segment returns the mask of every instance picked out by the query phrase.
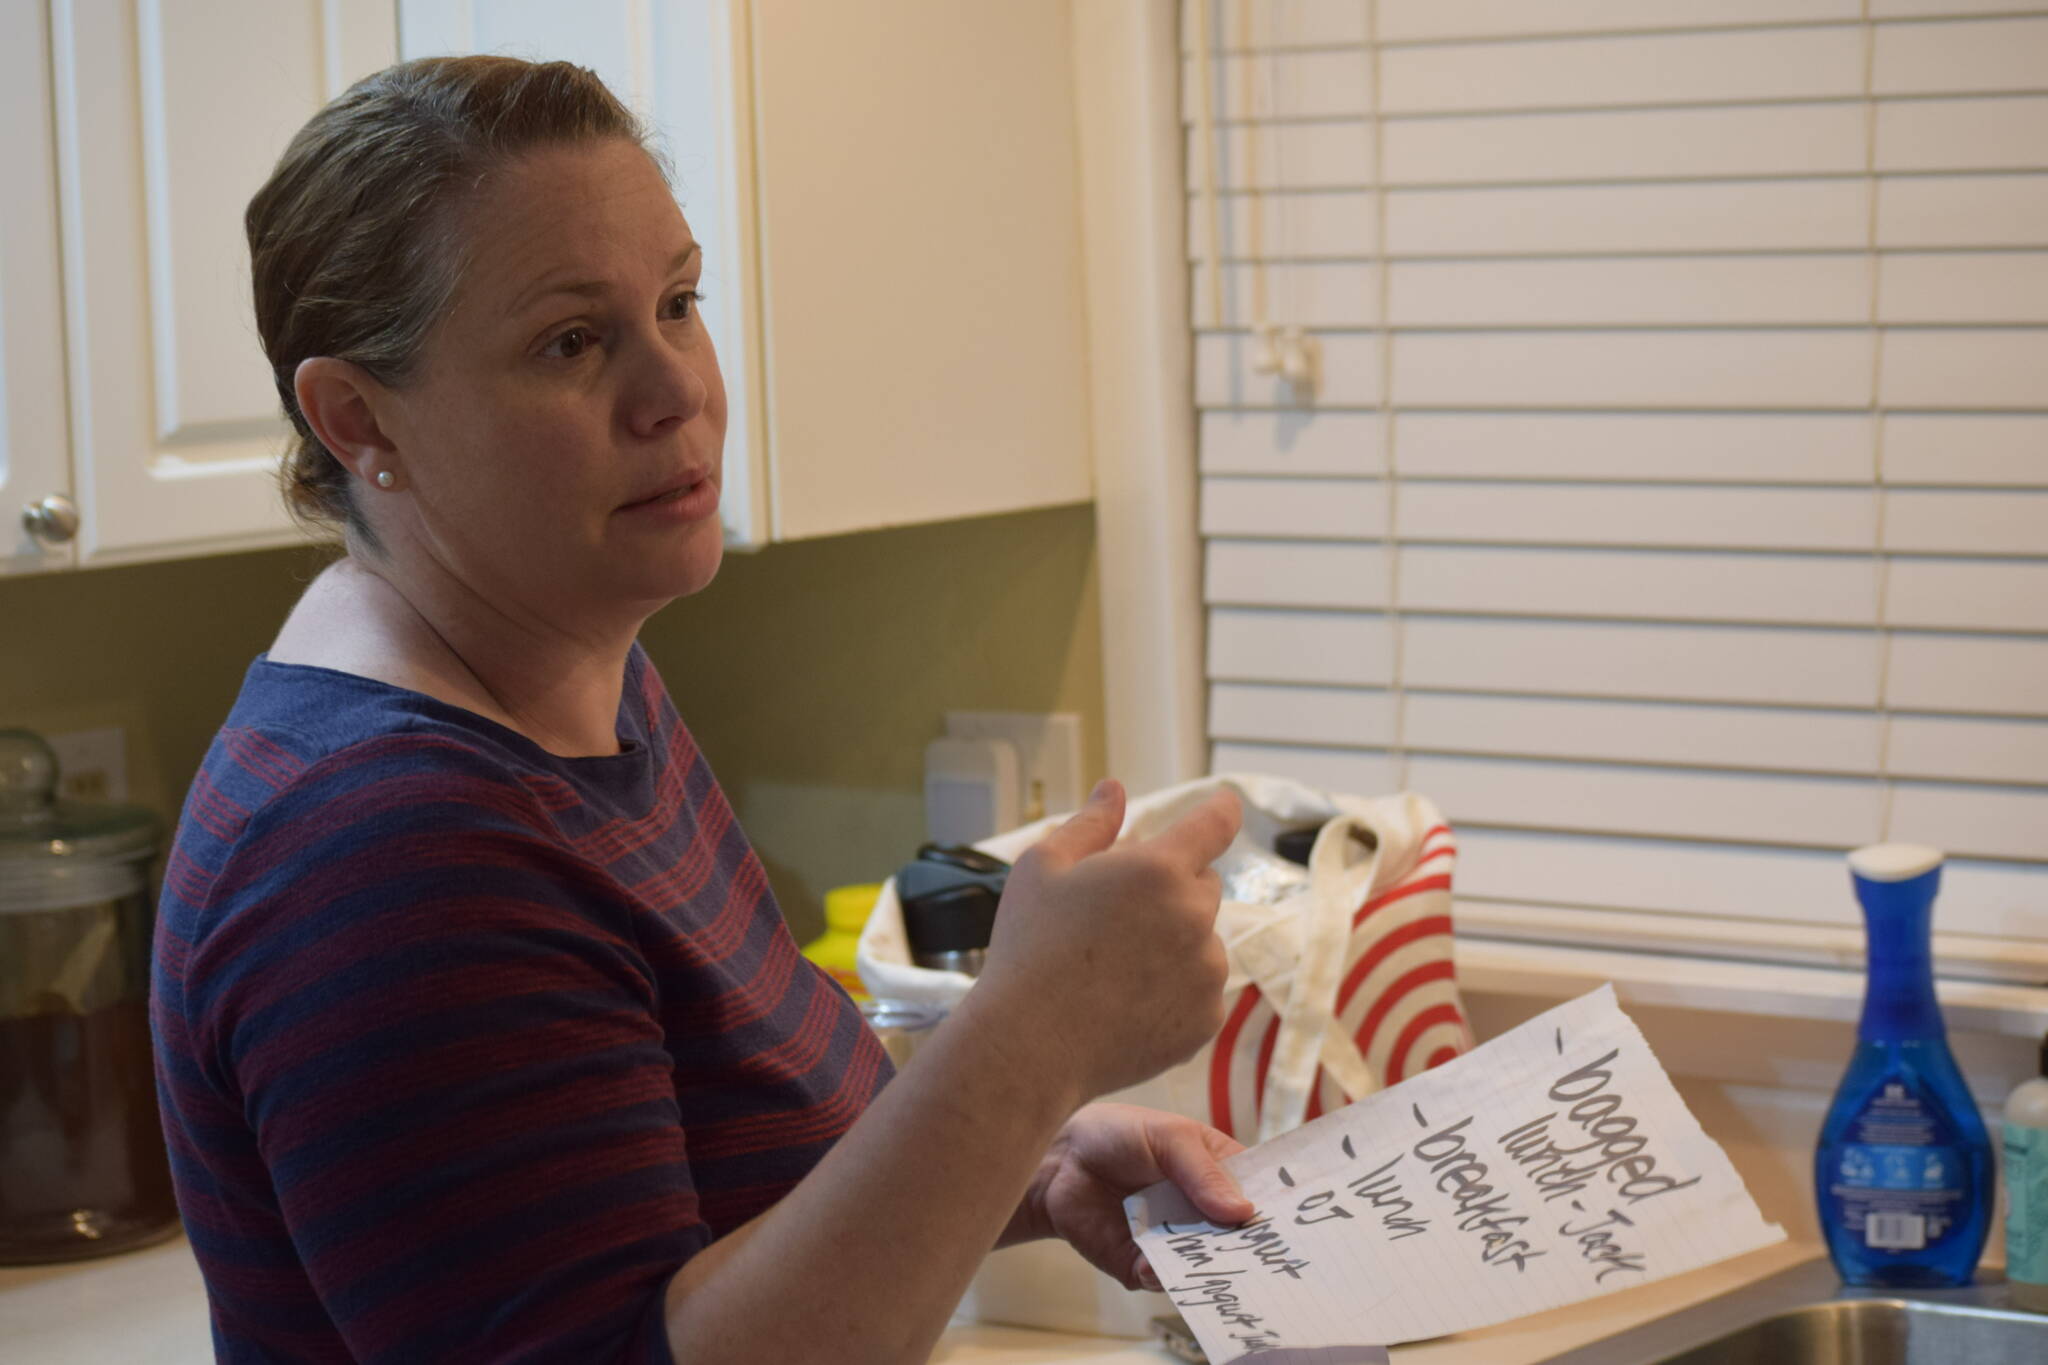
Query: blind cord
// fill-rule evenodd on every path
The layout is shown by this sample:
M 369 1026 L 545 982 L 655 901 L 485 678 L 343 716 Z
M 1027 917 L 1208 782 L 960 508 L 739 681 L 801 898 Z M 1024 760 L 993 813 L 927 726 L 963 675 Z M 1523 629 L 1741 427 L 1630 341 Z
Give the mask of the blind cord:
M 1890 766 L 1893 727 L 1889 696 L 1889 673 L 1892 650 L 1888 623 L 1889 569 L 1886 554 L 1887 496 L 1885 486 L 1885 424 L 1883 406 L 1885 331 L 1882 319 L 1879 190 L 1876 156 L 1878 106 L 1875 91 L 1876 30 L 1869 0 L 1861 0 L 1866 204 L 1866 241 L 1872 368 L 1868 410 L 1871 422 L 1873 499 L 1873 560 L 1875 571 L 1875 637 L 1877 646 L 1876 703 L 1879 742 L 1878 775 L 1880 786 L 1879 841 L 1892 839 L 1894 788 Z
M 1397 427 L 1392 399 L 1393 341 L 1391 318 L 1387 198 L 1384 169 L 1381 62 L 1377 0 L 1364 0 L 1372 166 L 1370 170 L 1374 216 L 1373 257 L 1376 267 L 1380 394 L 1378 403 L 1382 433 L 1385 530 L 1390 689 L 1393 729 L 1391 741 L 1396 790 L 1409 791 L 1411 762 L 1406 736 L 1405 631 L 1401 608 L 1401 571 L 1399 507 L 1400 486 Z

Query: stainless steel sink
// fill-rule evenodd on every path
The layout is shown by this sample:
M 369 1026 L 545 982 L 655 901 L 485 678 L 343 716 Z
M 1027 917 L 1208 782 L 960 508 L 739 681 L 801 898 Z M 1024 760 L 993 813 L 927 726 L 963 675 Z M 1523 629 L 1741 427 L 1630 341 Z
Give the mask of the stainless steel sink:
M 2003 1280 L 1989 1272 L 1979 1284 L 1962 1290 L 1884 1291 L 1843 1288 L 1825 1258 L 1800 1265 L 1723 1296 L 1552 1359 L 1544 1365 L 1908 1365 L 2048 1365 L 2048 1317 L 2012 1309 Z

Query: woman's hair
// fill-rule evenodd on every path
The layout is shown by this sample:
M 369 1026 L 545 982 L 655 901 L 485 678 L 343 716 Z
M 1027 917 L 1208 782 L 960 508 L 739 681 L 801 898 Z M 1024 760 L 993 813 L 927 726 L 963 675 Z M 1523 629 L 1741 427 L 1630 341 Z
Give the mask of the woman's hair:
M 399 386 L 413 373 L 430 332 L 449 306 L 465 264 L 457 211 L 491 173 L 523 152 L 548 144 L 624 137 L 642 147 L 661 166 L 641 124 L 592 71 L 564 62 L 533 63 L 500 55 L 416 59 L 365 77 L 317 113 L 293 138 L 267 182 L 251 200 L 245 214 L 258 331 L 295 437 L 282 462 L 279 480 L 293 517 L 310 526 L 343 527 L 375 548 L 345 470 L 309 427 L 293 392 L 296 367 L 306 358 L 325 355 L 352 362 L 385 385 Z

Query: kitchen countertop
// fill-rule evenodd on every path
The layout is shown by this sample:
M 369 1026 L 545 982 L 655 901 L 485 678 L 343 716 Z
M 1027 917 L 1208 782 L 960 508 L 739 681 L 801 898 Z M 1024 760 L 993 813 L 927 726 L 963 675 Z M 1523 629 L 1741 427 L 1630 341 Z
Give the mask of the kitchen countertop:
M 186 1242 L 180 1239 L 104 1260 L 0 1271 L 0 1341 L 7 1343 L 7 1358 L 29 1365 L 99 1365 L 116 1359 L 130 1365 L 200 1365 L 213 1359 L 203 1285 Z M 1475 1332 L 1395 1348 L 1392 1354 L 1398 1365 L 1527 1365 L 1697 1302 L 1819 1254 L 1811 1244 L 1785 1243 L 1664 1281 Z M 1172 1359 L 1154 1343 L 955 1322 L 931 1357 L 935 1365 L 1039 1365 L 1043 1362 L 1092 1362 L 1096 1365 L 1162 1365 Z

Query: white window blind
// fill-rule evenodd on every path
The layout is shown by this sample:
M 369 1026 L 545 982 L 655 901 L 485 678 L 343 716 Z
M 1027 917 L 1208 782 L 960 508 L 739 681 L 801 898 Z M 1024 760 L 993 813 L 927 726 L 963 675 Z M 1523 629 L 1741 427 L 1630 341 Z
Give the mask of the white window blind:
M 1211 762 L 1368 794 L 1407 788 L 1433 796 L 1460 831 L 1460 928 L 1478 934 L 1800 960 L 1842 958 L 1858 941 L 1842 850 L 1885 839 L 1932 843 L 1951 853 L 1938 922 L 1945 971 L 2000 979 L 2048 981 L 2048 3 L 1879 0 L 1186 0 L 1183 20 Z M 1320 350 L 1311 393 L 1259 368 L 1255 323 L 1304 328 Z

